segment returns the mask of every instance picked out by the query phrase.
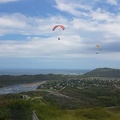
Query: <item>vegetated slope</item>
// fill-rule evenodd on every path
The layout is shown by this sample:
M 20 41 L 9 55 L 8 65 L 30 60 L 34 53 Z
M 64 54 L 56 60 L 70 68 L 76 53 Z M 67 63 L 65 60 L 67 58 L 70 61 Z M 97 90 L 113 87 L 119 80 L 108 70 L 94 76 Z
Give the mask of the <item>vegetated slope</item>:
M 59 74 L 61 75 L 48 74 L 44 75 L 45 74 L 39 74 L 37 75 L 23 75 L 17 76 L 3 75 L 0 76 L 0 87 L 3 87 L 11 85 L 21 84 L 30 83 L 42 81 L 47 80 L 57 80 L 60 79 L 58 80 L 66 79 L 68 78 L 64 75 Z
M 32 110 L 36 110 L 37 117 L 41 120 L 93 120 L 119 120 L 120 116 L 120 90 L 119 86 L 120 84 L 119 79 L 109 81 L 109 79 L 93 78 L 87 79 L 89 78 L 82 78 L 78 79 L 74 78 L 69 78 L 68 80 L 68 76 L 63 76 L 64 80 L 58 80 L 58 75 L 57 78 L 56 80 L 54 75 L 48 76 L 48 78 L 53 80 L 54 77 L 54 81 L 49 81 L 39 87 L 40 91 L 32 91 L 23 93 L 0 96 L 0 106 L 2 115 L 0 117 L 1 120 L 15 119 L 24 120 L 22 119 L 29 120 L 32 114 Z M 26 95 L 27 94 L 30 98 L 25 99 L 21 98 L 22 95 Z M 118 85 L 118 87 L 115 86 Z
M 98 68 L 84 74 L 82 75 L 85 77 L 120 77 L 120 69 L 106 68 L 107 67 L 103 68 Z
M 51 97 L 50 101 L 45 99 L 44 96 L 49 95 L 49 93 L 43 92 L 45 93 L 39 91 L 35 91 L 33 92 L 26 93 L 31 97 L 28 99 L 24 99 L 20 97 L 19 96 L 19 95 L 23 95 L 23 93 L 19 94 L 14 94 L 2 96 L 0 96 L 0 105 L 1 111 L 0 120 L 30 120 L 32 116 L 32 111 L 35 110 L 35 112 L 39 120 L 119 120 L 120 116 L 120 109 L 119 107 L 113 108 L 108 108 L 96 106 L 91 106 L 83 109 L 81 105 L 80 107 L 82 108 L 75 109 L 68 109 L 70 108 L 74 105 L 74 101 L 72 102 L 73 99 L 69 98 L 72 100 L 68 102 L 63 99 L 62 103 L 58 98 L 56 102 L 60 102 L 59 105 L 62 104 L 62 105 L 64 104 L 66 105 L 62 107 L 62 109 L 54 104 L 50 104 L 51 100 L 55 100 Z M 75 92 L 75 95 L 73 91 L 72 97 L 74 94 L 74 96 L 78 97 L 78 91 L 77 91 L 73 88 Z M 68 94 L 72 92 L 70 91 L 69 91 Z M 65 91 L 62 92 L 66 92 L 66 89 Z M 87 95 L 85 96 L 86 98 L 87 96 Z M 78 105 L 77 102 L 76 105 Z M 61 99 L 60 96 L 59 98 Z M 85 91 L 81 91 L 83 92 Z M 24 94 L 26 94 L 25 92 Z M 84 94 L 86 93 L 82 93 Z M 84 97 L 83 95 L 82 96 Z M 103 100 L 103 97 L 102 98 Z

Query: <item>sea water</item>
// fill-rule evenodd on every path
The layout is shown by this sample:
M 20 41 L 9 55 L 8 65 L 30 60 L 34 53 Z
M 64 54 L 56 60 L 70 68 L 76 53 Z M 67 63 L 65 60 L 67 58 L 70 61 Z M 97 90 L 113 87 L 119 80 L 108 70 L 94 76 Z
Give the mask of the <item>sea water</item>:
M 0 75 L 29 75 L 44 74 L 62 74 L 67 75 L 65 74 L 76 75 L 80 75 L 90 71 L 89 69 L 0 69 Z

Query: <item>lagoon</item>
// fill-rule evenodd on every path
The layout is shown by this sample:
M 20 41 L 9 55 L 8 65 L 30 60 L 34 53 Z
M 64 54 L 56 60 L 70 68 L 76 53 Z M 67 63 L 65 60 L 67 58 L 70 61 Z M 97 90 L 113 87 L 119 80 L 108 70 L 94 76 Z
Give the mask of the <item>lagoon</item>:
M 33 91 L 36 90 L 39 85 L 45 83 L 45 81 L 41 81 L 43 82 L 38 82 L 34 83 L 24 84 L 14 85 L 6 87 L 0 88 L 0 95 L 9 94 L 11 94 L 23 92 Z

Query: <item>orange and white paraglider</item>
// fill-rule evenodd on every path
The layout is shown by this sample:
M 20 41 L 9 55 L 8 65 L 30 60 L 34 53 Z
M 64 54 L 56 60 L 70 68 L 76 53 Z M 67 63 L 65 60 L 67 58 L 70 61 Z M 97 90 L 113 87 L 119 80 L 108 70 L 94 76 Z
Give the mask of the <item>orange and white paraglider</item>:
M 52 30 L 54 31 L 55 29 L 59 27 L 63 30 L 65 30 L 65 27 L 62 25 L 55 25 Z M 60 40 L 60 38 L 57 39 Z
M 98 43 L 97 45 L 97 49 L 98 47 L 99 51 L 101 51 L 101 47 Z M 98 52 L 95 53 L 98 54 Z
M 100 51 L 101 51 L 101 46 L 98 44 L 97 46 Z

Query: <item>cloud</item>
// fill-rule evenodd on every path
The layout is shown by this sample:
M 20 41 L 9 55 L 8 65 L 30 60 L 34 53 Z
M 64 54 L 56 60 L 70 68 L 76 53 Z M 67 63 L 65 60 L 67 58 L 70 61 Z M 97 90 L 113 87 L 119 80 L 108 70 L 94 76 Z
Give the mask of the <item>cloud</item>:
M 74 57 L 75 58 L 83 58 L 81 57 L 88 58 L 95 58 L 97 49 L 96 44 L 100 43 L 100 44 L 103 49 L 100 55 L 99 54 L 100 60 L 103 55 L 106 59 L 106 57 L 114 55 L 115 53 L 119 54 L 118 43 L 120 35 L 119 36 L 120 27 L 119 29 L 120 23 L 120 15 L 116 15 L 107 11 L 103 10 L 102 8 L 98 8 L 94 10 L 89 5 L 74 3 L 74 1 L 70 2 L 59 1 L 57 0 L 56 3 L 56 8 L 62 11 L 63 11 L 67 12 L 75 16 L 70 19 L 65 16 L 55 15 L 57 16 L 50 15 L 46 17 L 34 16 L 35 17 L 27 16 L 26 16 L 20 13 L 8 14 L 1 14 L 0 17 L 0 35 L 2 36 L 9 34 L 13 34 L 26 35 L 26 39 L 17 40 L 8 40 L 10 39 L 4 40 L 0 39 L 0 56 L 3 57 L 3 56 L 8 57 L 43 57 L 62 57 L 66 58 L 66 57 L 70 58 Z M 63 31 L 59 29 L 53 32 L 52 29 L 55 24 L 62 24 L 65 26 L 65 30 Z M 114 40 L 114 45 L 118 48 L 114 49 L 111 44 Z M 80 17 L 81 15 L 86 16 L 88 18 Z M 59 36 L 61 39 L 59 42 L 57 39 Z M 116 59 L 119 59 L 118 55 Z
M 14 40 L 10 40 L 0 41 L 0 56 L 3 57 L 3 56 L 10 57 L 16 56 L 17 57 L 56 57 L 54 56 L 61 57 L 74 57 L 79 58 L 86 57 L 88 58 L 94 55 L 97 50 L 96 45 L 99 41 L 101 44 L 105 42 L 103 41 L 107 41 L 109 42 L 105 44 L 111 43 L 109 41 L 112 36 L 108 36 L 110 37 L 106 39 L 104 39 L 104 37 L 107 32 L 107 35 L 111 35 L 113 25 L 117 22 L 115 21 L 111 21 L 114 23 L 107 22 L 109 23 L 103 24 L 98 22 L 98 19 L 91 20 L 84 20 L 80 18 L 75 18 L 71 20 L 68 19 L 61 16 L 51 16 L 47 18 L 35 17 L 33 18 L 29 16 L 28 17 L 21 14 L 15 13 L 17 14 L 5 15 L 1 15 L 0 22 L 0 33 L 5 35 L 8 34 L 15 34 L 28 35 L 25 39 L 20 41 Z M 54 25 L 58 23 L 58 21 L 63 24 L 66 28 L 63 32 L 61 29 L 60 29 L 53 32 L 52 29 Z M 42 36 L 48 35 L 48 37 L 42 37 L 39 35 L 44 35 Z M 59 36 L 61 39 L 59 42 L 57 39 Z M 111 51 L 103 51 L 106 52 L 112 52 L 112 48 Z M 116 21 L 118 21 L 119 17 L 117 17 Z M 100 32 L 102 32 L 105 34 L 100 34 Z M 103 35 L 105 35 L 101 38 L 99 37 Z M 34 35 L 38 35 L 35 38 Z M 111 29 L 108 27 L 112 26 Z M 105 20 L 107 21 L 107 16 Z
M 112 5 L 117 5 L 117 2 L 119 1 L 115 0 L 107 0 L 107 4 L 108 3 Z
M 67 53 L 68 55 L 68 51 L 71 50 L 72 50 L 81 46 L 79 42 L 80 40 L 79 36 L 70 36 L 71 38 L 70 40 L 68 35 L 68 37 L 64 36 L 61 36 L 61 39 L 63 40 L 58 41 L 57 38 L 53 37 L 47 38 L 48 39 L 44 38 L 34 37 L 28 40 L 24 41 L 18 41 L 10 40 L 4 41 L 0 41 L 0 56 L 8 56 L 25 57 L 32 57 L 32 56 L 36 57 L 40 56 L 38 57 L 46 56 L 50 57 L 51 56 L 66 56 Z M 74 38 L 74 42 L 73 40 Z
M 112 18 L 114 18 L 114 14 L 109 13 L 108 11 L 104 11 L 100 8 L 99 7 L 96 11 L 92 11 L 91 14 L 92 19 L 95 20 L 106 22 L 111 22 L 115 19 Z
M 63 19 L 65 18 L 61 16 L 53 16 L 52 18 L 52 16 L 48 18 L 42 18 L 26 16 L 19 13 L 15 13 L 13 14 L 9 14 L 1 15 L 0 18 L 0 35 L 11 34 L 17 34 L 30 35 L 34 34 L 32 35 L 40 35 L 42 34 L 47 35 L 51 33 L 53 33 L 52 29 L 54 25 L 58 24 L 61 23 L 65 24 L 67 27 L 66 22 L 67 24 L 67 19 Z M 58 22 L 59 20 L 59 23 Z M 49 24 L 50 23 L 52 24 Z
M 56 8 L 60 10 L 61 11 L 71 13 L 69 14 L 74 15 L 73 18 L 72 22 L 71 20 L 71 25 L 73 26 L 74 30 L 77 34 L 79 29 L 79 32 L 83 33 L 83 31 L 87 33 L 89 31 L 91 35 L 91 32 L 99 32 L 101 36 L 103 31 L 105 37 L 108 36 L 114 37 L 118 37 L 120 36 L 119 33 L 120 19 L 120 15 L 113 12 L 112 13 L 105 7 L 100 7 L 104 4 L 99 0 L 91 0 L 90 2 L 84 1 L 82 0 L 78 2 L 79 1 L 73 1 L 69 2 L 66 0 L 67 1 L 62 1 L 56 0 Z M 117 6 L 117 1 L 115 0 L 108 0 L 104 2 L 104 3 L 107 2 L 110 4 L 116 4 Z M 101 6 L 98 6 L 98 3 L 102 4 Z M 82 17 L 83 16 L 85 17 Z M 70 25 L 70 22 L 69 23 Z
M 4 3 L 15 2 L 20 0 L 0 0 L 0 4 Z
M 61 11 L 64 11 L 76 16 L 88 16 L 86 12 L 86 11 L 90 11 L 91 9 L 91 7 L 86 5 L 82 5 L 81 3 L 69 2 L 61 0 L 55 0 L 56 2 L 56 6 L 55 7 Z

